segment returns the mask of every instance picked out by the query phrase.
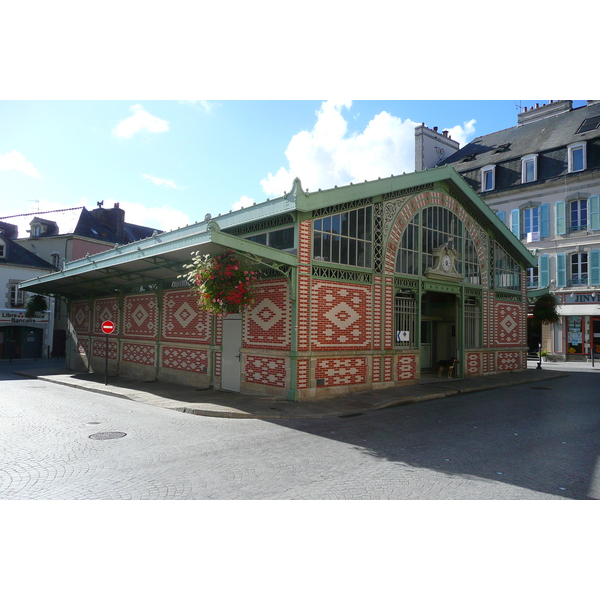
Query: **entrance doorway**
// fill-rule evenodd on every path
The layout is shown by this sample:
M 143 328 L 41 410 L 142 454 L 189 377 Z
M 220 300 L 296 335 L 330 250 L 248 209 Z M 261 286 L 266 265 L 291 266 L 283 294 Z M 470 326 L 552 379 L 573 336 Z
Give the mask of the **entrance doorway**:
M 421 312 L 421 371 L 435 371 L 437 362 L 441 360 L 446 360 L 459 357 L 456 326 L 457 322 L 457 295 L 439 292 L 426 292 L 422 299 Z M 456 377 L 459 370 L 459 365 L 457 365 L 452 376 Z
M 41 358 L 43 354 L 43 330 L 38 328 L 18 326 L 0 328 L 0 358 L 7 359 L 34 358 Z
M 235 392 L 239 392 L 241 387 L 241 358 L 242 336 L 242 318 L 240 314 L 232 314 L 226 316 L 223 320 L 223 334 L 221 377 L 221 389 Z

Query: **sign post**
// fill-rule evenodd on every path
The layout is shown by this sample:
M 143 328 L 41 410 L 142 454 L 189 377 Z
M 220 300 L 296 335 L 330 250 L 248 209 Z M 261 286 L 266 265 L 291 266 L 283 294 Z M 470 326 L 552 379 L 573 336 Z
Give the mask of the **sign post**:
M 115 329 L 115 324 L 111 321 L 108 320 L 103 322 L 101 326 L 102 332 L 106 334 L 105 355 L 105 385 L 107 385 L 108 373 L 108 364 L 109 334 L 113 333 Z

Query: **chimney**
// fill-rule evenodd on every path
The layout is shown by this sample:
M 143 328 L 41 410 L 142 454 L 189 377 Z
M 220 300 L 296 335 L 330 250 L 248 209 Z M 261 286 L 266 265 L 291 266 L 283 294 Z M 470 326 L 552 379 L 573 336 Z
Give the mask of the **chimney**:
M 125 214 L 124 210 L 119 208 L 119 203 L 115 203 L 112 209 L 97 208 L 92 211 L 93 216 L 109 229 L 120 239 L 124 241 L 124 222 Z
M 572 110 L 572 100 L 567 100 L 565 101 L 550 101 L 549 104 L 545 104 L 541 106 L 537 102 L 534 107 L 529 108 L 525 107 L 523 111 L 518 116 L 518 125 L 522 125 L 567 112 Z

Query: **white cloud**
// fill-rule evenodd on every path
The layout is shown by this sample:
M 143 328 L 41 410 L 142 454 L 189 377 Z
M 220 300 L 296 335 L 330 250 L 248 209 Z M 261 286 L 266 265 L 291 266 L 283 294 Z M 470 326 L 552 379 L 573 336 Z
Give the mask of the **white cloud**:
M 187 189 L 184 187 L 180 187 L 172 180 L 163 179 L 149 175 L 145 174 L 141 176 L 149 180 L 154 184 L 158 186 L 162 186 L 175 189 Z
M 414 171 L 414 153 L 415 149 L 414 130 L 420 123 L 402 119 L 384 111 L 374 116 L 362 132 L 348 134 L 348 123 L 341 113 L 344 108 L 349 109 L 353 103 L 347 101 L 343 102 L 325 101 L 317 112 L 317 120 L 312 131 L 302 131 L 292 137 L 285 152 L 288 163 L 288 167 L 281 167 L 274 175 L 270 173 L 260 182 L 265 193 L 268 197 L 277 197 L 290 190 L 295 176 L 300 178 L 304 189 L 314 191 L 318 188 L 326 189 L 334 186 L 376 179 Z M 475 130 L 473 119 L 449 130 L 451 137 L 464 145 Z
M 317 112 L 317 120 L 311 132 L 301 131 L 292 138 L 285 153 L 290 167 L 281 167 L 275 175 L 270 174 L 260 182 L 266 194 L 276 197 L 290 190 L 293 179 L 299 176 L 305 189 L 325 188 L 397 174 L 414 171 L 414 129 L 418 124 L 408 119 L 404 121 L 384 111 L 375 116 L 368 124 L 362 133 L 348 135 L 348 123 L 340 112 L 345 108 L 351 108 L 351 102 L 340 102 L 326 101 Z
M 468 141 L 475 131 L 475 126 L 476 120 L 472 118 L 469 122 L 465 121 L 462 126 L 458 125 L 448 129 L 449 134 L 452 138 L 454 140 L 459 142 L 462 148 Z
M 115 129 L 116 136 L 120 138 L 131 138 L 134 134 L 144 130 L 154 133 L 159 133 L 169 131 L 169 122 L 154 116 L 144 110 L 140 104 L 136 104 L 130 108 L 134 114 L 120 122 Z
M 246 196 L 242 196 L 239 201 L 235 202 L 232 206 L 232 210 L 236 211 L 253 205 L 255 202 L 255 200 Z
M 211 102 L 204 100 L 182 100 L 181 103 L 190 105 L 195 108 L 198 108 L 202 110 L 207 114 L 211 113 L 213 108 L 221 104 L 216 102 Z
M 0 155 L 0 170 L 17 170 L 31 177 L 40 178 L 40 175 L 38 171 L 31 163 L 27 161 L 21 153 L 16 150 L 13 150 L 3 155 Z

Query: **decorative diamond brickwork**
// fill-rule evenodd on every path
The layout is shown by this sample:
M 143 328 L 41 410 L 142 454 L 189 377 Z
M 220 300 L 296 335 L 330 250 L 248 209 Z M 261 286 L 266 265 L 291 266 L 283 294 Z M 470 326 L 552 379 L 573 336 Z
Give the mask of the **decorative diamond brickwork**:
M 126 296 L 124 307 L 124 329 L 123 336 L 129 338 L 156 339 L 157 335 L 157 322 L 158 318 L 157 309 L 157 302 L 155 294 L 141 294 Z
M 192 342 L 209 344 L 211 340 L 211 316 L 206 312 L 200 309 L 197 304 L 195 294 L 189 290 L 179 290 L 175 291 L 166 291 L 163 296 L 162 317 L 162 340 Z
M 254 304 L 244 312 L 244 346 L 254 348 L 290 350 L 290 307 L 287 282 L 283 279 L 266 282 L 257 283 Z
M 310 276 L 298 274 L 298 297 L 297 301 L 298 309 L 298 327 L 297 342 L 299 351 L 308 351 L 310 347 L 310 325 L 311 305 Z
M 336 348 L 341 349 L 357 349 L 370 348 L 371 342 L 371 316 L 372 312 L 371 291 L 370 287 L 313 280 L 311 317 L 312 321 L 312 349 Z
M 287 372 L 285 358 L 278 358 L 254 356 L 248 355 L 245 361 L 245 378 L 246 382 L 281 387 L 285 387 L 285 383 Z
M 371 378 L 372 382 L 376 383 L 381 381 L 382 374 L 381 369 L 381 356 L 374 356 L 372 359 L 372 374 Z
M 162 366 L 168 368 L 197 373 L 207 373 L 208 369 L 208 351 L 190 348 L 182 348 L 167 346 L 162 347 Z
M 466 357 L 467 374 L 472 375 L 479 374 L 481 371 L 481 355 L 478 353 L 468 353 Z
M 124 343 L 122 349 L 122 360 L 126 362 L 131 362 L 146 365 L 154 365 L 156 358 L 156 347 L 153 345 L 146 345 L 130 343 Z
M 90 334 L 91 318 L 90 307 L 88 301 L 74 301 L 71 306 L 71 322 L 77 334 Z
M 397 376 L 398 380 L 402 380 L 417 379 L 416 357 L 412 355 L 399 355 L 397 358 Z
M 113 335 L 119 335 L 119 316 L 118 299 L 115 297 L 111 298 L 94 299 L 93 307 L 94 311 L 93 330 L 94 334 L 102 334 L 101 325 L 104 321 L 112 321 L 115 325 L 115 329 Z
M 316 379 L 324 379 L 324 387 L 359 384 L 365 383 L 367 379 L 367 358 L 341 358 L 321 359 L 317 360 L 315 375 Z
M 299 223 L 299 241 L 298 258 L 301 263 L 310 263 L 312 255 L 312 220 L 307 220 Z
M 522 308 L 519 304 L 505 303 L 498 302 L 495 307 L 496 319 L 496 346 L 514 346 L 520 344 L 520 332 L 519 321 L 521 317 Z
M 106 339 L 93 339 L 92 344 L 92 353 L 94 357 L 99 357 L 106 358 Z M 109 341 L 108 348 L 108 358 L 112 360 L 116 360 L 118 355 L 118 345 L 116 341 Z
M 498 371 L 517 370 L 521 368 L 521 352 L 499 352 L 497 355 L 497 367 Z
M 78 339 L 77 344 L 77 349 L 80 355 L 81 354 L 89 354 L 89 340 L 87 339 Z

